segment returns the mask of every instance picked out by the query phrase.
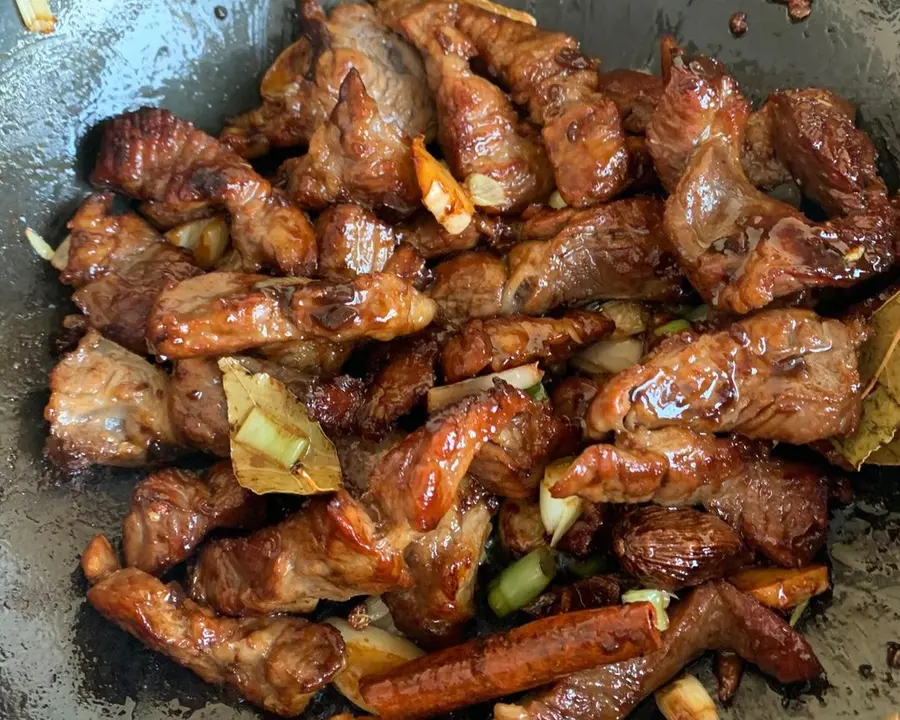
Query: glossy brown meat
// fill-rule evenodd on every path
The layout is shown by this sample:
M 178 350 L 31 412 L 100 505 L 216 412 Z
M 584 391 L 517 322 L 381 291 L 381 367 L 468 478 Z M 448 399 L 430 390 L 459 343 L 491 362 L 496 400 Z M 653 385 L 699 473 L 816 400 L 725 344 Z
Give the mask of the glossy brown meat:
M 715 658 L 714 671 L 718 684 L 717 697 L 720 702 L 727 705 L 732 701 L 742 679 L 744 668 L 744 660 L 733 651 L 718 651 Z
M 662 97 L 665 85 L 661 77 L 633 70 L 615 70 L 599 73 L 601 91 L 616 103 L 623 120 L 625 131 L 641 136 L 645 134 L 657 105 Z M 742 163 L 745 173 L 752 184 L 762 189 L 770 189 L 791 181 L 791 176 L 783 162 L 775 156 L 769 108 L 764 105 L 759 112 L 751 113 L 747 123 L 742 154 Z M 636 149 L 643 149 L 635 142 L 641 138 L 629 135 L 626 139 L 633 164 L 637 163 L 637 171 L 643 170 L 643 153 L 637 153 L 639 157 L 635 159 Z M 654 169 L 653 180 L 659 182 Z
M 90 584 L 94 585 L 103 579 L 121 569 L 121 565 L 114 549 L 106 536 L 102 535 L 95 535 L 83 552 L 80 561 L 80 565 L 83 573 Z
M 573 375 L 565 378 L 559 383 L 555 385 L 551 394 L 551 402 L 554 414 L 564 420 L 583 434 L 586 430 L 586 416 L 591 402 L 599 389 L 598 383 L 591 379 Z
M 739 432 L 748 436 L 801 444 L 854 431 L 860 414 L 860 384 L 856 352 L 862 339 L 840 321 L 821 318 L 809 310 L 769 310 L 735 323 L 724 330 L 695 338 L 684 334 L 666 340 L 646 362 L 619 373 L 600 390 L 592 402 L 587 419 L 589 434 L 598 440 L 608 432 L 681 426 L 700 432 Z
M 772 118 L 774 147 L 778 156 L 786 165 L 806 196 L 816 201 L 831 215 L 849 214 L 887 203 L 887 189 L 877 170 L 875 149 L 869 136 L 855 126 L 855 108 L 846 101 L 827 90 L 811 88 L 803 90 L 784 90 L 772 94 L 767 102 Z
M 506 256 L 511 276 L 502 293 L 504 313 L 540 314 L 558 305 L 601 299 L 626 299 L 665 300 L 680 297 L 683 278 L 680 270 L 669 253 L 662 225 L 662 202 L 656 199 L 639 197 L 615 202 L 597 208 L 566 215 L 567 221 L 562 230 L 549 241 L 519 244 Z M 527 222 L 524 234 L 529 232 Z
M 549 545 L 549 538 L 546 534 L 537 502 L 525 499 L 505 498 L 500 507 L 497 526 L 499 538 L 504 548 L 514 557 L 526 555 L 537 548 Z
M 77 289 L 95 280 L 127 268 L 145 251 L 164 240 L 159 233 L 136 214 L 129 212 L 114 214 L 112 210 L 114 195 L 108 192 L 90 194 L 67 224 L 69 235 L 57 252 L 54 264 L 60 271 L 60 281 Z
M 277 364 L 319 379 L 328 379 L 338 374 L 353 349 L 353 343 L 336 343 L 323 338 L 308 339 L 268 344 L 255 350 L 260 356 Z
M 279 524 L 258 531 L 247 537 L 214 541 L 202 548 L 191 578 L 191 597 L 227 615 L 263 614 L 277 612 L 312 612 L 320 598 L 344 601 L 359 595 L 376 594 L 409 586 L 410 577 L 401 551 L 383 536 L 365 507 L 343 489 L 329 496 L 313 498 L 296 514 Z
M 744 172 L 750 182 L 759 189 L 768 190 L 793 180 L 792 176 L 783 162 L 775 153 L 771 105 L 765 104 L 759 111 L 750 113 L 746 122 L 741 161 Z
M 132 494 L 129 514 L 124 521 L 123 538 L 123 552 L 126 566 L 135 567 L 150 574 L 159 575 L 191 556 L 206 536 L 215 528 L 254 528 L 264 523 L 266 512 L 265 499 L 239 486 L 229 462 L 221 462 L 201 476 L 195 472 L 170 468 L 152 474 L 137 484 Z
M 581 513 L 573 525 L 558 542 L 557 547 L 561 550 L 580 558 L 588 558 L 591 554 L 608 547 L 608 518 L 611 514 L 603 504 L 588 503 L 583 503 Z
M 464 2 L 459 5 L 458 28 L 470 39 L 492 73 L 499 76 L 517 104 L 527 105 L 531 120 L 542 127 L 542 134 L 554 172 L 557 189 L 571 207 L 586 207 L 607 201 L 627 186 L 629 161 L 621 118 L 615 103 L 598 91 L 597 62 L 580 52 L 578 42 L 569 35 L 547 31 L 497 15 Z
M 784 567 L 807 565 L 825 541 L 828 524 L 828 479 L 812 468 L 768 457 L 768 446 L 733 436 L 725 438 L 698 434 L 677 426 L 650 431 L 640 428 L 630 434 L 617 436 L 615 445 L 594 445 L 582 452 L 567 474 L 554 485 L 553 494 L 561 498 L 575 494 L 596 503 L 641 503 L 649 501 L 665 506 L 701 505 L 718 515 L 741 533 L 748 545 Z
M 813 679 L 823 671 L 808 642 L 776 614 L 723 581 L 715 581 L 695 589 L 670 612 L 670 627 L 662 636 L 662 647 L 639 658 L 574 674 L 552 687 L 524 700 L 520 705 L 498 705 L 493 716 L 501 720 L 623 720 L 639 702 L 678 674 L 680 670 L 708 649 L 730 649 L 782 683 L 790 683 Z
M 532 203 L 546 200 L 553 188 L 553 170 L 535 129 L 520 120 L 514 107 L 502 90 L 470 69 L 468 60 L 476 53 L 474 47 L 453 27 L 457 13 L 457 4 L 436 2 L 425 4 L 399 21 L 405 33 L 425 56 L 429 76 L 437 107 L 438 137 L 444 158 L 454 175 L 463 181 L 475 174 L 484 175 L 499 184 L 502 194 L 498 201 L 482 206 L 490 212 L 519 212 Z
M 665 230 L 673 250 L 691 282 L 708 303 L 721 310 L 746 313 L 807 289 L 826 286 L 845 287 L 888 269 L 893 264 L 898 226 L 896 214 L 887 205 L 864 210 L 828 223 L 815 224 L 794 208 L 757 190 L 746 177 L 740 163 L 741 139 L 749 110 L 734 81 L 719 66 L 703 58 L 674 66 L 663 98 L 648 132 L 649 147 L 664 184 L 672 193 L 666 203 Z
M 434 280 L 430 290 L 431 299 L 437 304 L 439 321 L 446 325 L 460 325 L 470 318 L 487 318 L 501 313 L 503 293 L 508 280 L 508 269 L 503 259 L 488 251 L 476 250 L 462 253 L 440 263 L 434 269 Z
M 172 423 L 191 446 L 220 457 L 228 457 L 230 453 L 230 442 L 226 400 L 222 384 L 222 374 L 215 359 L 193 358 L 174 362 L 171 380 L 169 410 Z
M 430 281 L 430 272 L 426 265 L 426 259 L 412 244 L 400 241 L 402 234 L 380 219 L 371 211 L 359 205 L 348 203 L 331 206 L 320 215 L 316 225 L 319 259 L 319 278 L 335 282 L 348 281 L 361 274 L 384 271 L 413 282 L 416 289 L 424 289 Z
M 686 57 L 675 47 L 675 54 L 668 75 L 664 92 L 647 128 L 648 147 L 663 186 L 668 193 L 674 192 L 686 170 L 692 156 L 700 146 L 716 139 L 736 144 L 740 153 L 741 132 L 749 112 L 749 108 L 734 78 L 727 73 L 718 61 L 703 56 Z
M 503 497 L 528 498 L 536 491 L 547 465 L 553 460 L 574 450 L 577 443 L 577 437 L 570 427 L 552 414 L 549 404 L 532 401 L 505 426 L 492 441 L 487 443 L 479 450 L 469 469 L 470 474 L 492 493 Z
M 405 552 L 413 584 L 409 589 L 387 593 L 382 597 L 389 608 L 396 627 L 419 646 L 428 649 L 443 647 L 460 642 L 464 625 L 476 615 L 475 598 L 476 578 L 486 542 L 492 530 L 491 518 L 497 503 L 476 483 L 464 481 L 460 488 L 460 500 L 442 519 L 437 528 L 414 541 Z
M 340 343 L 367 337 L 384 340 L 421 330 L 430 323 L 435 311 L 435 303 L 414 289 L 409 282 L 387 273 L 361 275 L 346 283 L 331 283 L 301 279 L 277 279 L 237 273 L 214 272 L 183 282 L 161 294 L 154 307 L 149 324 L 148 339 L 156 354 L 175 359 L 202 356 L 219 356 L 242 350 L 295 339 L 324 339 Z
M 317 129 L 310 140 L 307 155 L 286 161 L 280 171 L 286 180 L 286 193 L 301 207 L 313 210 L 321 210 L 336 202 L 354 202 L 377 210 L 393 212 L 401 216 L 408 215 L 420 205 L 421 195 L 416 177 L 409 138 L 383 118 L 376 103 L 369 95 L 358 72 L 352 68 L 341 85 L 338 101 L 326 122 Z
M 664 84 L 661 77 L 633 70 L 622 69 L 618 70 L 599 72 L 599 90 L 616 104 L 622 119 L 624 129 L 629 133 L 643 135 L 664 90 Z
M 728 524 L 711 514 L 688 508 L 666 508 L 650 505 L 632 509 L 620 518 L 613 529 L 613 548 L 624 570 L 639 581 L 642 586 L 675 592 L 721 578 L 740 567 L 750 559 L 741 538 Z
M 533 616 L 543 617 L 620 604 L 620 583 L 613 575 L 596 575 L 567 585 L 554 587 L 539 596 L 522 610 Z
M 227 412 L 227 402 L 221 380 L 222 374 L 215 359 L 194 358 L 175 362 L 170 406 L 174 425 L 198 448 L 226 458 L 230 453 L 230 431 Z M 310 419 L 321 424 L 324 431 L 330 436 L 346 435 L 356 431 L 361 407 L 365 399 L 366 385 L 364 381 L 345 375 L 325 379 L 312 377 L 305 372 L 269 361 L 251 357 L 236 358 L 249 373 L 265 373 L 282 383 L 303 404 Z
M 175 584 L 166 585 L 156 578 L 136 568 L 115 571 L 88 590 L 87 599 L 98 612 L 149 647 L 193 671 L 207 682 L 229 686 L 249 701 L 276 714 L 291 717 L 302 712 L 316 692 L 326 686 L 345 665 L 345 647 L 339 632 L 327 624 L 318 625 L 299 618 L 251 618 L 237 620 L 218 616 L 210 610 L 184 597 L 180 587 Z
M 348 203 L 331 206 L 319 216 L 316 226 L 319 260 L 319 278 L 335 282 L 351 280 L 358 275 L 382 271 L 394 252 L 398 241 L 391 226 L 383 222 L 371 211 L 357 204 Z
M 599 665 L 621 662 L 660 648 L 660 636 L 654 625 L 654 614 L 649 602 L 562 614 L 535 621 L 509 631 L 482 638 L 419 658 L 384 674 L 366 677 L 359 685 L 367 705 L 375 708 L 379 716 L 391 718 L 415 718 L 441 714 L 447 711 L 539 686 L 574 672 Z
M 434 136 L 434 108 L 421 60 L 415 50 L 389 29 L 368 4 L 343 4 L 336 6 L 327 19 L 317 0 L 300 0 L 299 7 L 301 38 L 281 54 L 263 78 L 261 86 L 262 106 L 231 121 L 222 133 L 221 140 L 246 158 L 265 154 L 272 148 L 308 144 L 314 132 L 325 122 L 338 100 L 339 87 L 351 68 L 357 71 L 385 121 L 410 137 L 422 134 Z
M 202 272 L 193 263 L 188 253 L 171 245 L 143 220 L 133 213 L 112 214 L 114 197 L 110 192 L 90 195 L 69 223 L 70 236 L 57 253 L 54 263 L 61 268 L 60 277 L 62 281 L 75 287 L 73 300 L 92 326 L 114 341 L 139 354 L 147 354 L 146 332 L 147 318 L 157 296 L 165 289 Z
M 445 230 L 429 212 L 419 212 L 400 224 L 394 227 L 394 231 L 399 239 L 415 248 L 425 259 L 432 259 L 474 248 L 482 238 L 477 217 L 465 230 L 457 235 L 452 234 Z
M 557 189 L 567 204 L 577 208 L 585 208 L 609 201 L 629 185 L 633 173 L 631 155 L 616 104 L 603 94 L 581 91 L 559 109 L 551 112 L 545 111 L 546 119 L 542 134 L 555 174 Z
M 468 251 L 435 266 L 431 296 L 438 305 L 442 323 L 453 325 L 469 318 L 482 318 L 500 314 L 542 314 L 562 304 L 571 304 L 600 299 L 672 300 L 683 296 L 683 275 L 669 252 L 662 224 L 662 202 L 656 198 L 637 197 L 582 211 L 560 210 L 557 217 L 547 211 L 524 223 L 522 237 L 551 239 L 524 241 L 514 245 L 503 259 L 487 251 Z
M 444 345 L 442 352 L 442 363 L 445 382 L 451 383 L 489 371 L 496 372 L 538 361 L 544 361 L 550 365 L 564 361 L 581 348 L 610 334 L 616 326 L 601 313 L 573 310 L 558 318 L 536 318 L 517 316 L 485 320 L 470 320 L 460 333 L 450 338 Z
M 427 334 L 420 337 L 396 340 L 388 350 L 386 358 L 368 385 L 365 401 L 359 412 L 359 430 L 364 437 L 377 440 L 383 437 L 400 418 L 415 408 L 424 398 L 429 390 L 434 386 L 436 378 L 435 367 L 439 350 L 438 340 L 432 335 Z
M 455 502 L 460 484 L 472 461 L 484 444 L 495 438 L 512 419 L 532 402 L 529 396 L 497 380 L 494 389 L 480 395 L 468 397 L 429 418 L 426 423 L 398 444 L 384 457 L 371 478 L 370 490 L 373 501 L 379 507 L 383 521 L 390 527 L 394 537 L 406 537 L 410 531 L 424 533 L 434 530 Z
M 127 267 L 106 275 L 79 288 L 73 293 L 72 300 L 88 319 L 91 325 L 113 341 L 140 355 L 147 355 L 148 349 L 146 337 L 149 317 L 156 299 L 164 291 L 173 287 L 183 280 L 199 275 L 203 272 L 194 265 L 187 252 L 161 241 L 134 257 Z
M 231 238 L 246 271 L 268 268 L 287 274 L 312 274 L 316 267 L 316 250 L 314 232 L 305 215 L 287 200 L 239 156 L 186 121 L 163 109 L 144 108 L 135 112 L 125 113 L 110 120 L 104 127 L 98 160 L 90 181 L 97 187 L 109 188 L 140 200 L 157 202 L 176 212 L 195 209 L 198 205 L 224 208 L 231 216 Z
M 49 426 L 47 452 L 53 461 L 64 470 L 75 471 L 92 464 L 131 467 L 151 465 L 171 460 L 184 452 L 181 438 L 170 421 L 168 410 L 169 381 L 163 370 L 151 364 L 147 360 L 104 338 L 96 330 L 89 330 L 75 349 L 61 360 L 50 374 L 49 383 L 51 394 L 43 415 Z

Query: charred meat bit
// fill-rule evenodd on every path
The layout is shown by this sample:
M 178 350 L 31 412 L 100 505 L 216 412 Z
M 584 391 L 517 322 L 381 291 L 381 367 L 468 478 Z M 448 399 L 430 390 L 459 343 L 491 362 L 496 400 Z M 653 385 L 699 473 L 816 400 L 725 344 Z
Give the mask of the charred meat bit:
M 619 520 L 613 531 L 613 547 L 624 569 L 646 587 L 657 588 L 673 592 L 720 578 L 749 559 L 740 536 L 726 523 L 712 515 L 688 508 L 672 509 L 652 506 L 633 509 Z
M 401 131 L 384 120 L 375 101 L 370 97 L 357 70 L 351 69 L 341 85 L 338 101 L 328 119 L 313 135 L 306 155 L 286 162 L 280 171 L 285 178 L 287 195 L 301 207 L 319 211 L 336 202 L 354 202 L 377 210 L 388 211 L 404 216 L 413 212 L 420 204 L 421 195 L 416 178 L 409 139 Z
M 544 617 L 576 611 L 620 604 L 620 583 L 615 577 L 608 575 L 597 575 L 568 585 L 555 587 L 544 593 L 523 610 L 527 613 L 537 617 Z
M 168 412 L 169 380 L 163 370 L 100 335 L 91 329 L 82 339 L 77 348 L 61 360 L 50 374 L 50 398 L 43 414 L 51 429 L 46 451 L 53 461 L 64 470 L 72 472 L 92 464 L 132 467 L 152 465 L 171 460 L 185 452 L 181 438 L 170 421 Z
M 644 698 L 663 685 L 706 650 L 730 649 L 781 682 L 790 683 L 812 680 L 823 671 L 809 643 L 782 619 L 750 597 L 739 592 L 723 581 L 713 581 L 694 590 L 670 612 L 670 627 L 662 636 L 662 647 L 639 658 L 574 674 L 516 706 L 498 705 L 495 710 L 496 720 L 556 720 L 561 717 L 573 720 L 621 720 Z
M 545 200 L 553 190 L 552 168 L 536 132 L 528 125 L 520 121 L 513 105 L 499 88 L 471 71 L 468 60 L 476 53 L 471 43 L 454 28 L 458 6 L 451 3 L 428 3 L 403 18 L 401 24 L 405 32 L 424 55 L 436 101 L 438 120 L 438 137 L 444 157 L 455 177 L 463 181 L 474 175 L 488 177 L 497 188 L 497 198 L 474 198 L 479 205 L 492 212 L 515 212 L 523 210 L 528 204 Z
M 501 504 L 498 519 L 498 530 L 499 538 L 504 548 L 514 557 L 523 556 L 540 547 L 548 545 L 549 541 L 541 517 L 539 505 L 527 499 L 506 498 Z
M 148 339 L 157 354 L 174 359 L 203 356 L 217 356 L 295 339 L 324 339 L 341 343 L 365 337 L 384 340 L 421 330 L 430 323 L 435 311 L 435 304 L 412 287 L 411 283 L 388 273 L 361 275 L 346 283 L 339 284 L 301 279 L 273 279 L 263 276 L 217 272 L 190 279 L 161 294 L 151 314 Z
M 429 92 L 422 61 L 412 47 L 396 34 L 389 30 L 368 4 L 342 4 L 335 8 L 327 19 L 317 0 L 303 0 L 299 3 L 301 38 L 282 53 L 265 75 L 261 84 L 262 106 L 231 121 L 221 135 L 221 141 L 246 158 L 266 154 L 273 147 L 287 147 L 308 144 L 314 132 L 325 123 L 337 102 L 341 85 L 351 68 L 357 71 L 385 122 L 411 137 L 421 134 L 433 136 L 435 122 L 433 101 Z
M 156 578 L 136 568 L 126 568 L 114 572 L 97 583 L 87 592 L 88 601 L 100 614 L 137 638 L 144 644 L 196 673 L 205 681 L 231 687 L 252 703 L 283 716 L 295 716 L 304 710 L 315 693 L 326 685 L 345 666 L 345 648 L 339 632 L 330 626 L 314 624 L 300 618 L 271 617 L 239 619 L 224 618 L 185 597 L 177 584 L 166 585 Z
M 497 372 L 536 361 L 545 361 L 548 365 L 564 361 L 582 347 L 609 335 L 614 329 L 614 324 L 600 313 L 573 310 L 560 318 L 533 318 L 517 316 L 486 320 L 473 320 L 466 324 L 458 335 L 452 337 L 443 345 L 442 362 L 445 380 L 450 383 L 480 374 L 486 371 Z
M 729 29 L 732 35 L 736 37 L 741 37 L 746 33 L 748 28 L 747 21 L 747 13 L 739 11 L 732 14 L 729 20 Z
M 717 695 L 720 702 L 727 705 L 733 700 L 742 679 L 744 667 L 744 660 L 733 651 L 724 650 L 716 653 L 714 671 L 718 685 Z
M 720 517 L 741 534 L 749 546 L 781 565 L 789 567 L 806 565 L 824 543 L 828 524 L 828 479 L 813 469 L 798 463 L 769 458 L 767 445 L 734 436 L 727 438 L 697 434 L 682 428 L 670 427 L 652 431 L 639 429 L 630 434 L 617 436 L 615 445 L 596 445 L 585 450 L 572 464 L 568 473 L 554 485 L 553 494 L 561 497 L 576 494 L 597 503 L 637 503 L 651 501 L 666 506 L 702 505 Z
M 680 425 L 701 432 L 739 432 L 747 436 L 800 444 L 853 432 L 859 419 L 861 391 L 856 351 L 862 339 L 840 321 L 822 318 L 808 310 L 769 310 L 738 322 L 723 330 L 695 338 L 685 334 L 667 339 L 645 363 L 619 373 L 601 389 L 592 401 L 587 420 L 591 436 L 600 439 L 609 431 L 630 431 L 640 427 L 651 429 Z
M 209 532 L 217 528 L 251 528 L 261 525 L 265 518 L 265 500 L 238 485 L 229 462 L 222 462 L 212 468 L 202 477 L 193 472 L 171 468 L 154 473 L 140 482 L 132 494 L 130 511 L 124 522 L 123 549 L 126 565 L 154 575 L 160 575 L 192 554 Z
M 314 273 L 316 266 L 316 249 L 313 229 L 303 212 L 288 201 L 239 156 L 186 121 L 163 109 L 144 108 L 114 117 L 104 126 L 99 157 L 91 179 L 93 185 L 114 190 L 140 200 L 157 202 L 174 212 L 195 212 L 197 207 L 222 207 L 231 215 L 231 236 L 246 271 L 267 268 L 298 275 Z
M 792 21 L 797 22 L 805 20 L 811 13 L 812 0 L 776 0 L 782 4 L 787 5 L 788 9 L 788 14 Z

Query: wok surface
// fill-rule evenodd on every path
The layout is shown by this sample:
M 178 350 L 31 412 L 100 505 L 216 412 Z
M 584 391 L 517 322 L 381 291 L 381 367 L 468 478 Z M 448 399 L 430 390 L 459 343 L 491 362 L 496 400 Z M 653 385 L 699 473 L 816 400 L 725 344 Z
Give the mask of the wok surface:
M 67 292 L 48 265 L 37 259 L 22 237 L 27 223 L 56 245 L 64 234 L 64 224 L 87 190 L 83 180 L 94 158 L 90 128 L 107 116 L 143 105 L 162 105 L 215 132 L 225 117 L 255 105 L 259 74 L 294 35 L 295 22 L 290 0 L 50 0 L 60 20 L 55 36 L 30 35 L 22 27 L 12 0 L 0 0 L 0 256 L 0 487 L 0 719 L 13 720 L 132 718 L 141 720 L 254 718 L 258 713 L 150 651 L 102 619 L 84 603 L 85 584 L 76 560 L 91 536 L 99 531 L 118 537 L 135 473 L 102 471 L 77 484 L 53 482 L 40 459 L 45 432 L 40 414 L 48 396 L 47 375 L 52 364 L 49 337 L 68 307 Z M 816 0 L 807 23 L 790 24 L 785 7 L 758 0 L 706 0 L 533 0 L 528 4 L 543 26 L 562 29 L 582 39 L 585 50 L 602 58 L 606 67 L 656 68 L 657 39 L 664 31 L 726 63 L 756 100 L 779 86 L 825 86 L 859 103 L 863 122 L 881 151 L 882 173 L 896 189 L 900 154 L 900 3 L 896 0 Z M 900 706 L 900 671 L 890 672 L 885 659 L 887 641 L 900 639 L 900 498 L 894 470 L 868 473 L 861 498 L 834 521 L 830 541 L 837 585 L 831 606 L 802 627 L 826 668 L 831 686 L 822 699 L 786 703 L 757 675 L 745 679 L 734 706 L 721 717 L 755 719 L 779 717 L 886 718 Z M 728 18 L 736 9 L 748 12 L 749 32 L 738 40 L 729 35 Z M 337 696 L 328 692 L 307 711 L 310 718 L 329 717 Z M 228 11 L 224 20 L 216 16 L 217 5 Z M 712 688 L 705 665 L 700 676 Z

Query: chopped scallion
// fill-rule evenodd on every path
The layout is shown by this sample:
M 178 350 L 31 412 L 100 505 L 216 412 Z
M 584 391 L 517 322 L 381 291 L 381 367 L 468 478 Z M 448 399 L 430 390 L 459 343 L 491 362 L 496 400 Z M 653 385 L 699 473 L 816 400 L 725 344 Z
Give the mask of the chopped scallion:
M 309 438 L 292 433 L 286 428 L 278 423 L 258 407 L 254 407 L 242 424 L 235 437 L 235 441 L 259 452 L 288 469 L 292 468 L 296 462 L 302 458 L 308 450 L 310 445 Z
M 648 589 L 639 589 L 626 592 L 623 594 L 621 599 L 624 604 L 642 602 L 648 602 L 653 606 L 656 616 L 656 626 L 659 631 L 665 631 L 669 626 L 669 620 L 666 611 L 672 598 L 676 598 L 676 596 L 664 590 Z
M 600 574 L 604 567 L 604 558 L 598 554 L 584 559 L 574 559 L 569 562 L 567 566 L 570 571 L 579 578 L 588 578 Z
M 659 336 L 670 336 L 691 329 L 691 324 L 686 320 L 680 318 L 669 322 L 659 327 L 654 330 L 654 335 Z
M 548 547 L 541 547 L 523 557 L 505 569 L 491 584 L 488 596 L 488 602 L 491 608 L 498 617 L 503 617 L 523 607 L 532 601 L 549 585 L 556 573 L 556 552 Z
M 684 318 L 691 323 L 705 321 L 709 318 L 710 308 L 708 305 L 701 305 L 688 311 L 684 316 Z
M 548 396 L 542 383 L 538 383 L 524 390 L 531 398 L 537 402 L 543 402 L 547 400 L 549 396 Z
M 796 626 L 809 604 L 809 599 L 806 599 L 795 607 L 790 617 L 789 623 L 792 627 Z

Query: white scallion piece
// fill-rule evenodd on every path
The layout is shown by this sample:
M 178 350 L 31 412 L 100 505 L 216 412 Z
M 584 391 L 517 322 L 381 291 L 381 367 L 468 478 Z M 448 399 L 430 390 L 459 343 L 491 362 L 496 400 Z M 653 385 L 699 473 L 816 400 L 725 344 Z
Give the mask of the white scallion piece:
M 48 0 L 16 0 L 16 4 L 24 24 L 30 32 L 48 34 L 54 32 L 56 25 L 56 18 L 49 7 Z
M 539 503 L 541 518 L 546 531 L 551 536 L 550 547 L 555 547 L 559 541 L 571 528 L 580 516 L 583 508 L 583 500 L 576 496 L 565 498 L 554 498 L 551 493 L 552 488 L 565 474 L 574 459 L 570 457 L 556 461 L 547 467 L 540 485 L 539 498 Z
M 45 241 L 43 237 L 30 228 L 25 228 L 25 236 L 35 253 L 44 260 L 49 262 L 53 260 L 56 251 Z
M 429 415 L 466 397 L 491 389 L 495 378 L 500 378 L 514 387 L 521 390 L 525 390 L 541 382 L 544 372 L 535 364 L 522 366 L 501 372 L 465 380 L 449 385 L 432 388 L 428 393 L 427 406 Z
M 696 677 L 688 674 L 656 691 L 655 696 L 657 707 L 667 720 L 718 720 L 719 716 L 714 702 L 704 687 Z

